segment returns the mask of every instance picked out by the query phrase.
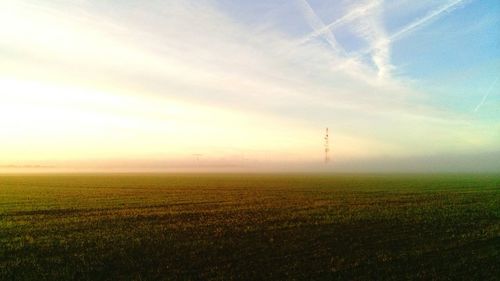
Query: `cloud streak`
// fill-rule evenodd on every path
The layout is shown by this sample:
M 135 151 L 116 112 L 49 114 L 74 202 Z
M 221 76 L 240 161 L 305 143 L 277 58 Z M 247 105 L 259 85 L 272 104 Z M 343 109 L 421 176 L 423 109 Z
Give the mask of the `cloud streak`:
M 459 7 L 459 5 L 465 3 L 467 0 L 454 0 L 433 10 L 422 17 L 406 25 L 394 33 L 387 35 L 380 26 L 380 24 L 372 23 L 369 26 L 373 29 L 369 31 L 373 34 L 378 34 L 378 40 L 371 40 L 372 42 L 368 47 L 354 54 L 351 58 L 358 58 L 368 54 L 372 54 L 372 57 L 379 70 L 379 77 L 385 77 L 393 67 L 389 61 L 390 53 L 390 45 L 424 26 L 441 17 L 444 13 L 449 12 Z M 375 35 L 365 35 L 365 38 L 373 37 Z M 376 4 L 378 1 L 374 1 Z
M 372 12 L 359 19 L 359 23 L 356 29 L 357 33 L 366 40 L 371 51 L 371 58 L 377 69 L 377 75 L 379 80 L 391 79 L 391 72 L 394 67 L 392 65 L 390 61 L 390 44 L 388 36 L 384 26 L 383 17 L 383 1 L 373 0 L 369 2 Z

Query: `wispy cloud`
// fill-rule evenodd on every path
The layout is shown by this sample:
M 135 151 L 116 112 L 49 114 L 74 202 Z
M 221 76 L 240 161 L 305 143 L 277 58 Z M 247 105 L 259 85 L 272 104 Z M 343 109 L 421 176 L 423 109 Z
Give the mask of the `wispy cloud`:
M 358 20 L 359 25 L 355 28 L 359 35 L 367 41 L 371 54 L 371 58 L 377 69 L 377 75 L 379 79 L 389 79 L 391 75 L 391 71 L 393 68 L 390 61 L 390 41 L 384 26 L 383 15 L 383 1 L 376 0 L 372 0 L 368 3 L 371 8 L 371 12 Z
M 466 0 L 454 0 L 432 10 L 422 17 L 402 27 L 396 32 L 388 35 L 383 26 L 383 19 L 381 18 L 383 1 L 373 0 L 369 6 L 373 12 L 369 14 L 360 21 L 362 22 L 360 35 L 368 41 L 368 46 L 362 50 L 354 53 L 351 58 L 356 59 L 371 53 L 372 60 L 378 68 L 378 78 L 387 78 L 395 67 L 390 62 L 390 48 L 392 44 L 428 24 L 436 20 L 447 12 L 451 12 L 462 4 L 466 3 Z

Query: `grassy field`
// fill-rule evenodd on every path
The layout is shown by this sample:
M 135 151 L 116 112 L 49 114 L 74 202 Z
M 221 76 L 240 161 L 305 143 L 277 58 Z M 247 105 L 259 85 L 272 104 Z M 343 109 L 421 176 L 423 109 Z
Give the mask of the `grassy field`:
M 230 175 L 181 175 L 0 175 L 0 280 L 248 280 L 399 280 L 403 279 L 474 280 L 500 280 L 500 175 Z

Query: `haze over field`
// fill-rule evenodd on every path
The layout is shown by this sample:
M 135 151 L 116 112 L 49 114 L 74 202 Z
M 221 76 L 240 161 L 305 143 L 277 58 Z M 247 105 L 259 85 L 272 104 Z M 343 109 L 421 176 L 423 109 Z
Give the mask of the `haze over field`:
M 258 169 L 263 168 L 315 170 L 322 165 L 324 128 L 329 127 L 333 161 L 327 169 L 350 171 L 500 171 L 500 155 L 500 2 L 495 0 L 353 1 L 302 0 L 252 1 L 241 0 L 199 1 L 16 1 L 0 1 L 0 171 L 16 169 L 103 169 L 156 171 L 168 168 Z

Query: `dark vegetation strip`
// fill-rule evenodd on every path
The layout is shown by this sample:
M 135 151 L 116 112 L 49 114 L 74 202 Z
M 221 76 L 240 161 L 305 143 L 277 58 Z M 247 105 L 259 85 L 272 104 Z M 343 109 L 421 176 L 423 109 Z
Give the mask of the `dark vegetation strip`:
M 62 176 L 0 176 L 0 280 L 318 280 L 423 280 L 498 280 L 500 252 L 500 176 L 492 175 L 399 175 L 395 176 L 363 175 L 130 175 L 66 175 Z

